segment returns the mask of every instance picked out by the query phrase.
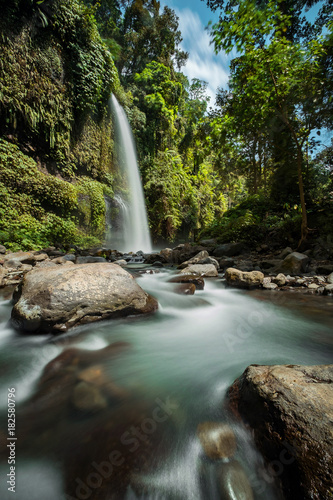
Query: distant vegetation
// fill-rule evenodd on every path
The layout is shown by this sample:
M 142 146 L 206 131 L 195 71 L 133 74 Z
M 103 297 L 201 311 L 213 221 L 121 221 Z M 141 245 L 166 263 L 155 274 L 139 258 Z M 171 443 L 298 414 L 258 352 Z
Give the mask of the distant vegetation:
M 123 188 L 114 151 L 112 120 L 108 108 L 108 96 L 114 91 L 129 117 L 136 139 L 153 239 L 175 240 L 213 236 L 222 241 L 251 240 L 254 244 L 274 239 L 297 243 L 319 236 L 326 238 L 332 227 L 333 189 L 333 145 L 316 150 L 322 128 L 332 130 L 333 60 L 332 7 L 330 1 L 322 2 L 317 18 L 310 23 L 302 16 L 310 1 L 239 1 L 207 0 L 208 7 L 221 9 L 220 22 L 210 29 L 216 51 L 237 48 L 239 55 L 232 61 L 229 89 L 218 89 L 215 106 L 211 108 L 206 91 L 207 83 L 196 79 L 189 82 L 181 70 L 188 56 L 180 48 L 181 37 L 175 12 L 154 0 L 21 0 L 15 0 L 4 7 L 1 15 L 0 78 L 0 241 L 10 248 L 41 248 L 50 244 L 90 246 L 102 243 L 105 224 L 105 196 Z

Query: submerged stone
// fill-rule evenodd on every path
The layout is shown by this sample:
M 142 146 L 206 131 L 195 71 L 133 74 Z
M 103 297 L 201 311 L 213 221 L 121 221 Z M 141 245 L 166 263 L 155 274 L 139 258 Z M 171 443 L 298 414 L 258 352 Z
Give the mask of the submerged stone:
M 226 459 L 233 456 L 237 447 L 236 438 L 232 429 L 228 424 L 217 422 L 204 422 L 198 425 L 197 432 L 202 448 L 206 456 L 213 460 Z
M 254 496 L 252 488 L 246 473 L 242 466 L 238 461 L 235 460 L 225 464 L 221 464 L 218 474 L 218 487 L 221 500 L 254 500 Z

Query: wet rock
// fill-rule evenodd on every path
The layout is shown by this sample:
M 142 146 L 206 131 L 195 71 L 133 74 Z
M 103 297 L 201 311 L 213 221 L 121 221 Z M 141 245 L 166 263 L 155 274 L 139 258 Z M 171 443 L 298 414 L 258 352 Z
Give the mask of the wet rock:
M 206 248 L 202 246 L 196 245 L 197 246 L 192 246 L 189 244 L 183 244 L 179 245 L 173 249 L 173 262 L 177 264 L 180 264 L 185 261 L 189 260 L 203 250 L 206 251 Z
M 200 240 L 199 245 L 206 247 L 216 247 L 217 245 L 217 240 L 215 239 L 202 239 L 204 240 Z
M 244 247 L 243 243 L 231 243 L 227 244 L 219 245 L 213 252 L 213 256 L 216 257 L 225 257 L 223 256 L 230 257 L 235 256 L 241 254 L 244 248 Z
M 189 260 L 185 261 L 178 266 L 178 269 L 183 269 L 191 265 L 198 264 L 201 260 L 206 258 L 210 256 L 206 250 L 202 250 L 204 251 L 201 251 Z
M 89 256 L 79 256 L 78 258 L 77 256 L 76 263 L 79 264 L 100 263 L 105 263 L 106 261 L 107 260 L 103 257 Z
M 153 264 L 158 261 L 162 261 L 165 259 L 162 253 L 153 253 L 151 254 L 144 254 L 145 263 L 149 264 Z M 165 262 L 167 262 L 166 259 Z
M 125 259 L 122 259 L 114 261 L 114 265 L 115 264 L 121 267 L 126 267 L 127 265 L 127 261 Z
M 218 487 L 221 500 L 254 500 L 254 496 L 252 488 L 246 473 L 242 466 L 238 461 L 234 460 L 234 461 L 221 465 L 218 472 Z
M 235 263 L 234 259 L 230 258 L 221 258 L 223 259 L 219 259 L 219 265 L 222 270 L 224 270 L 229 267 L 233 267 Z
M 160 268 L 164 267 L 164 264 L 160 261 L 155 261 L 154 264 L 154 266 Z
M 253 265 L 252 261 L 246 260 L 242 260 L 237 263 L 237 269 L 248 272 L 253 271 L 254 266 Z
M 272 282 L 278 285 L 279 286 L 284 286 L 286 282 L 286 278 L 284 274 L 280 273 L 276 276 L 277 277 L 272 278 Z
M 194 294 L 196 290 L 196 286 L 192 283 L 183 283 L 185 284 L 180 284 L 176 287 L 175 287 L 174 291 L 179 294 L 184 295 L 194 295 Z
M 286 274 L 295 275 L 306 271 L 309 260 L 309 258 L 307 255 L 297 252 L 293 252 L 287 256 L 275 269 L 275 273 L 282 273 Z
M 316 272 L 319 274 L 327 275 L 331 273 L 333 273 L 333 263 L 328 263 L 330 264 L 319 264 L 316 269 Z
M 264 278 L 264 274 L 259 271 L 244 272 L 234 268 L 228 268 L 225 273 L 225 278 L 228 285 L 240 288 L 255 288 L 261 286 Z
M 211 264 L 215 266 L 218 271 L 219 267 L 219 264 L 217 260 L 209 256 L 207 257 L 202 259 L 197 263 L 200 264 Z
M 333 273 L 332 273 L 326 278 L 328 279 L 326 279 L 329 284 L 333 284 Z
M 333 293 L 333 284 L 329 284 L 325 286 L 323 292 L 325 295 L 329 295 Z
M 107 408 L 108 404 L 106 399 L 101 393 L 99 389 L 95 386 L 84 381 L 82 381 L 76 385 L 73 391 L 72 402 L 73 406 L 78 410 L 83 411 L 98 411 Z
M 321 287 L 317 284 L 315 283 L 311 283 L 307 285 L 308 289 L 312 290 L 316 290 Z
M 7 274 L 6 268 L 5 270 L 1 265 L 0 270 L 0 287 L 4 286 L 3 282 L 5 277 Z
M 53 261 L 55 260 L 47 260 L 40 262 L 36 263 L 35 268 L 35 269 L 49 267 L 55 267 L 58 265 Z
M 255 439 L 267 462 L 280 463 L 279 472 L 286 500 L 326 499 L 333 495 L 331 472 L 333 468 L 333 436 L 332 432 L 333 410 L 333 365 L 311 366 L 287 365 L 266 366 L 252 365 L 247 368 L 241 377 L 234 382 L 228 394 L 231 407 L 236 414 L 240 415 L 253 430 Z
M 6 252 L 6 248 L 2 245 L 0 245 L 0 254 L 5 254 Z
M 57 249 L 53 250 L 49 251 L 51 252 L 47 252 L 50 257 L 57 257 L 62 256 L 66 253 L 64 251 Z
M 71 253 L 67 254 L 66 253 L 63 257 L 63 258 L 65 261 L 69 261 L 75 263 L 76 259 L 76 255 Z
M 106 383 L 106 379 L 103 372 L 103 368 L 99 365 L 94 365 L 96 366 L 91 366 L 79 372 L 78 377 L 79 380 L 94 384 L 94 385 L 101 386 L 105 384 Z
M 260 268 L 266 270 L 271 269 L 280 265 L 281 263 L 281 261 L 276 259 L 273 259 L 269 260 L 263 260 L 259 262 Z
M 169 248 L 166 248 L 160 251 L 160 255 L 162 258 L 166 263 L 172 263 L 173 261 L 173 250 Z
M 287 247 L 279 254 L 279 258 L 281 259 L 285 259 L 289 254 L 293 253 L 293 251 L 291 247 Z
M 181 273 L 186 274 L 191 274 L 204 277 L 216 277 L 218 276 L 218 272 L 216 268 L 213 264 L 194 264 L 196 265 L 191 265 L 181 270 Z
M 59 374 L 66 368 L 80 368 L 82 374 L 82 369 L 87 366 L 91 367 L 91 364 L 100 363 L 106 360 L 109 360 L 127 350 L 130 348 L 130 344 L 126 342 L 115 342 L 102 349 L 94 350 L 89 350 L 74 348 L 67 348 L 47 364 L 43 371 L 40 381 L 41 385 L 50 379 L 57 378 Z
M 237 446 L 235 435 L 232 429 L 228 424 L 217 422 L 204 422 L 199 424 L 197 430 L 197 434 L 204 452 L 207 457 L 213 460 L 217 460 L 231 458 L 235 453 Z
M 60 333 L 76 325 L 114 317 L 143 314 L 155 311 L 158 305 L 156 299 L 145 293 L 130 274 L 119 266 L 107 263 L 97 263 L 95 264 L 85 264 L 68 267 L 64 266 L 49 267 L 35 269 L 25 276 L 20 298 L 16 303 L 12 311 L 12 321 L 15 327 L 23 331 L 39 333 L 44 332 Z
M 170 279 L 169 282 L 174 283 L 193 283 L 195 286 L 197 290 L 203 290 L 204 288 L 205 283 L 203 278 L 194 276 L 195 275 L 183 275 L 185 276 L 179 275 L 181 276 L 176 276 Z
M 267 283 L 263 283 L 263 289 L 270 290 L 274 290 L 278 289 L 278 285 L 274 283 L 268 282 Z

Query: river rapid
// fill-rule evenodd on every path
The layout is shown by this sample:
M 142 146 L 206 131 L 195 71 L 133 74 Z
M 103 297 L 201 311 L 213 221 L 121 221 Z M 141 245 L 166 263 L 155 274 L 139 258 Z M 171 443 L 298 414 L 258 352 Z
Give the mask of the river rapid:
M 266 467 L 253 442 L 250 431 L 234 419 L 225 402 L 227 389 L 249 364 L 324 364 L 332 362 L 333 343 L 332 326 L 333 299 L 282 292 L 259 291 L 249 292 L 227 289 L 222 279 L 206 279 L 205 289 L 192 296 L 179 295 L 174 292 L 174 284 L 168 282 L 172 269 L 150 274 L 133 270 L 141 287 L 159 300 L 159 311 L 150 317 L 111 320 L 79 327 L 62 336 L 54 337 L 47 335 L 24 336 L 14 331 L 9 324 L 11 302 L 3 291 L 0 306 L 0 397 L 1 429 L 0 498 L 24 500 L 93 500 L 132 499 L 163 500 L 218 499 L 247 500 L 252 496 L 240 496 L 232 475 L 225 474 L 225 492 L 222 498 L 216 486 L 216 469 L 241 466 L 252 487 L 254 500 L 277 500 L 282 498 L 277 487 L 280 467 Z M 228 423 L 236 434 L 237 450 L 231 461 L 212 463 L 204 459 L 196 432 L 198 424 L 207 421 Z M 15 494 L 8 490 L 7 404 L 8 388 L 14 388 L 16 397 Z M 65 350 L 71 350 L 72 359 L 53 366 L 52 378 L 45 377 L 44 367 Z M 120 341 L 115 353 L 107 357 L 98 354 L 98 350 Z M 87 395 L 87 376 L 97 389 Z M 89 406 L 89 397 L 95 401 L 94 406 Z M 201 478 L 204 473 L 204 487 Z

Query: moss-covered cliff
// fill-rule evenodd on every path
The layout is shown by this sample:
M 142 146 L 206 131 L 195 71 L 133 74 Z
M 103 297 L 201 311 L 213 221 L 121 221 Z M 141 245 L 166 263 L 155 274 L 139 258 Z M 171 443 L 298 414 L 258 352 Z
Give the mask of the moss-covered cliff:
M 108 110 L 108 99 L 111 92 L 122 94 L 117 72 L 110 54 L 99 36 L 92 11 L 77 0 L 14 0 L 6 5 L 1 17 L 0 78 L 0 242 L 11 248 L 36 248 L 51 244 L 68 244 L 91 245 L 98 242 L 103 236 L 105 224 L 105 207 L 103 195 L 112 195 L 113 183 L 113 162 L 112 123 Z

